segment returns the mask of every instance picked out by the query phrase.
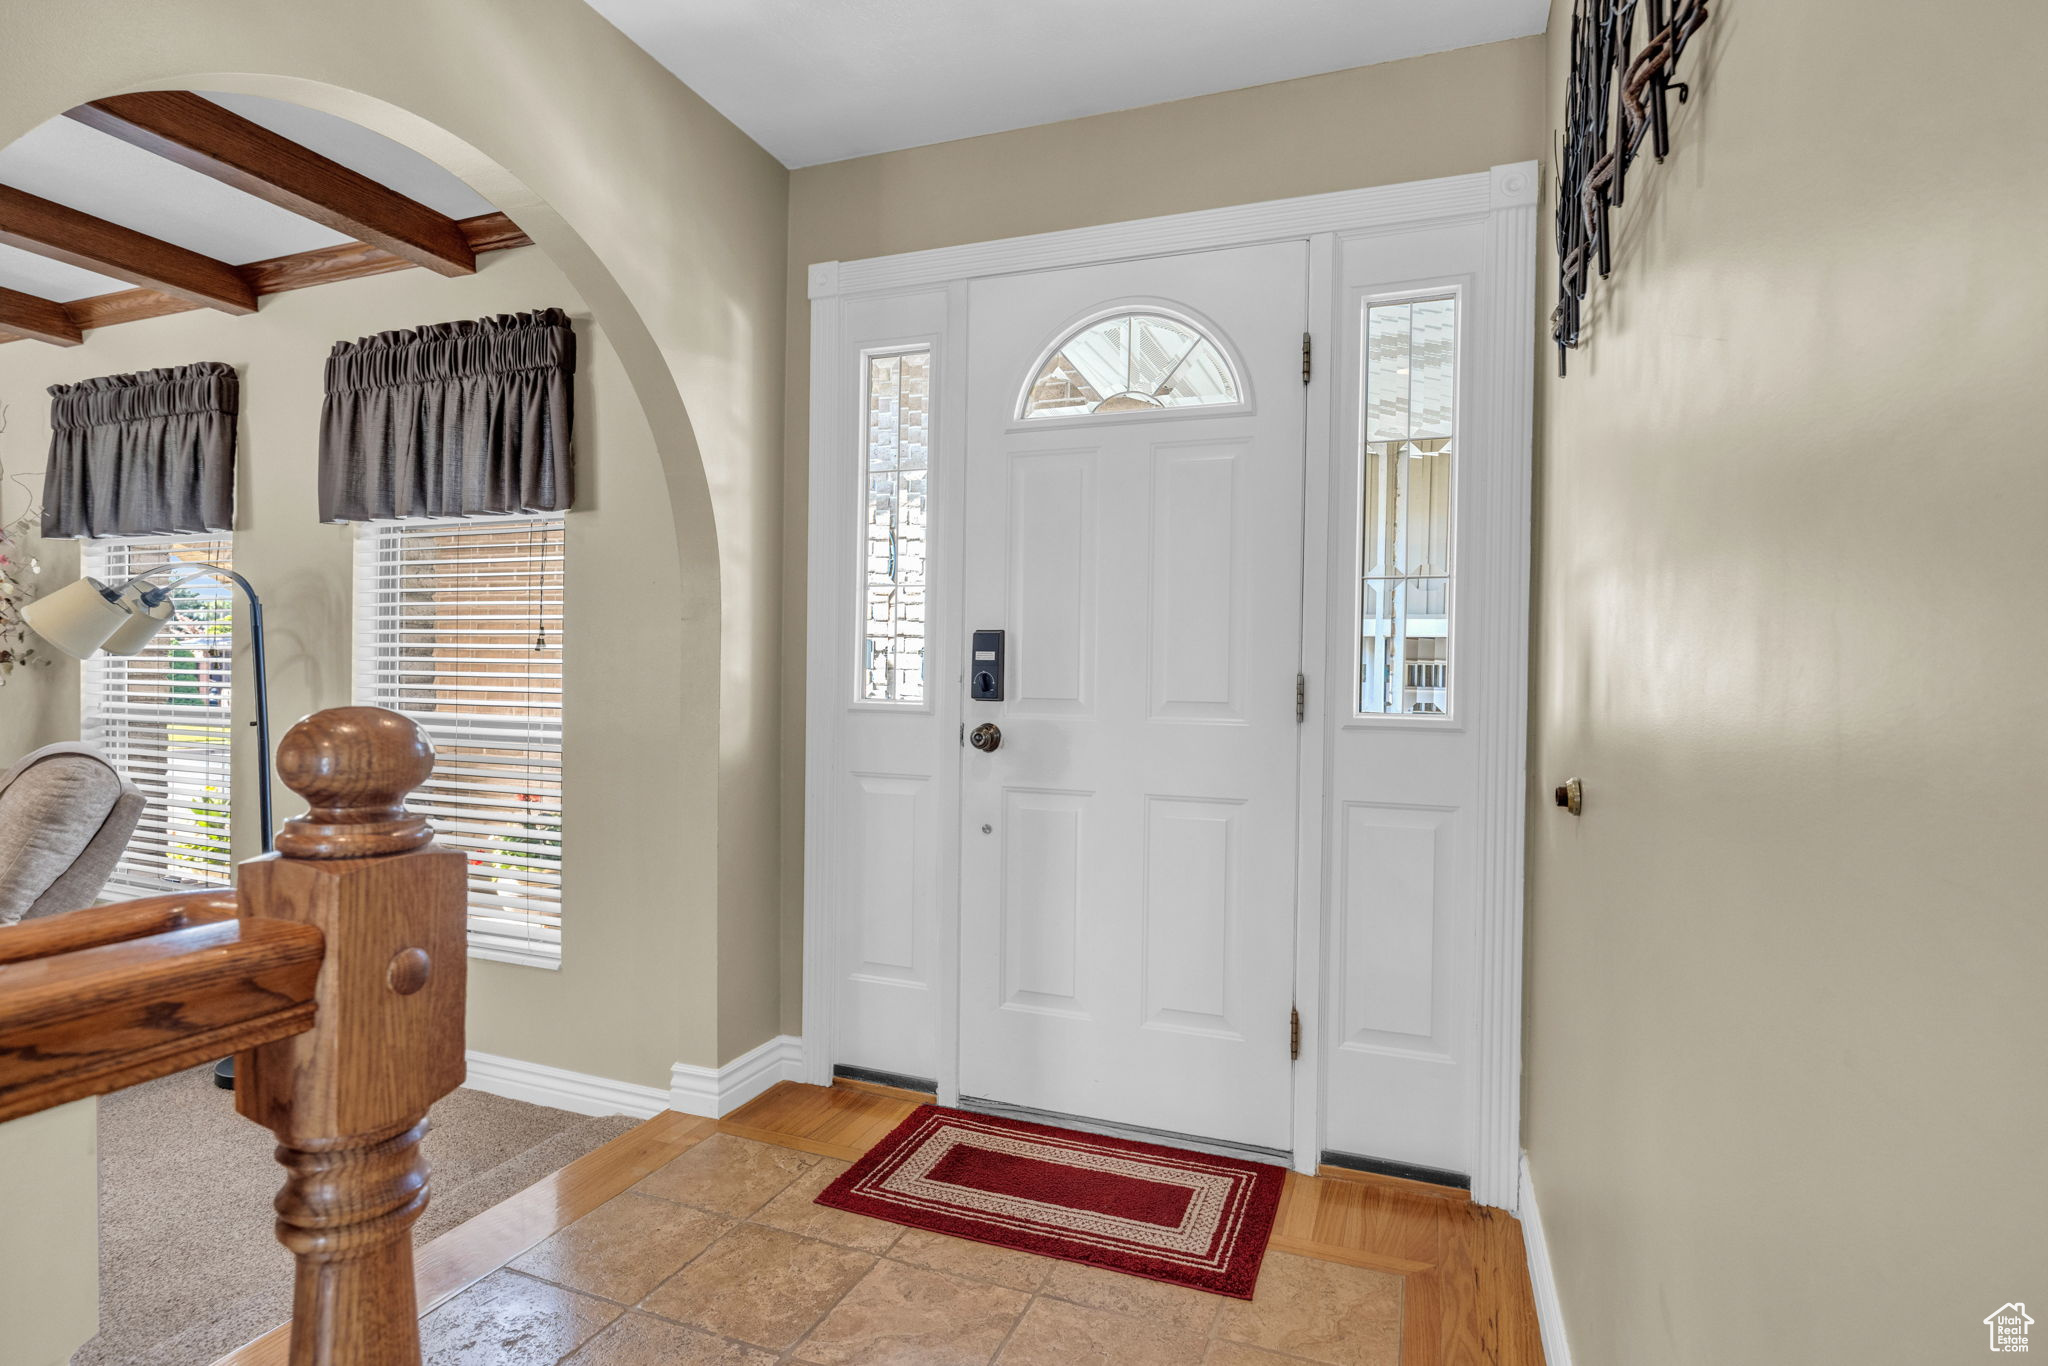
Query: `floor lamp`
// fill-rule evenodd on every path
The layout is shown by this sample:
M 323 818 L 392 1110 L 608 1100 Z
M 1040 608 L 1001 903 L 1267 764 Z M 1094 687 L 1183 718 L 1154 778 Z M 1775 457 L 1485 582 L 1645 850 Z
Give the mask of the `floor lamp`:
M 112 587 L 87 576 L 22 608 L 23 621 L 52 646 L 83 660 L 98 652 L 124 657 L 137 654 L 176 616 L 174 590 L 196 578 L 213 576 L 240 589 L 248 601 L 255 676 L 255 694 L 261 779 L 258 790 L 262 851 L 272 852 L 273 827 L 270 775 L 271 749 L 265 632 L 261 599 L 245 578 L 231 569 L 207 563 L 173 561 L 150 568 Z M 234 1059 L 230 1057 L 215 1065 L 215 1082 L 226 1089 L 234 1085 Z M 168 573 L 161 585 L 149 580 Z

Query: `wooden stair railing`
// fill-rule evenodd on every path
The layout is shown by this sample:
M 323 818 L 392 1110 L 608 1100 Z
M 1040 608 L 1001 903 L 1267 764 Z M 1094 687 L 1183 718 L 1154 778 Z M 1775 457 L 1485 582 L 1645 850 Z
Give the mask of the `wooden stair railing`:
M 311 808 L 277 832 L 276 852 L 241 864 L 240 887 L 143 899 L 0 929 L 0 1121 L 146 1081 L 236 1051 L 238 1110 L 274 1132 L 287 1179 L 276 1201 L 278 1238 L 296 1257 L 291 1366 L 416 1366 L 420 1359 L 410 1228 L 427 1203 L 427 1168 L 418 1148 L 429 1107 L 463 1081 L 466 965 L 466 863 L 462 854 L 434 846 L 429 825 L 402 805 L 433 769 L 434 750 L 412 721 L 380 708 L 328 709 L 297 723 L 278 746 L 278 774 Z

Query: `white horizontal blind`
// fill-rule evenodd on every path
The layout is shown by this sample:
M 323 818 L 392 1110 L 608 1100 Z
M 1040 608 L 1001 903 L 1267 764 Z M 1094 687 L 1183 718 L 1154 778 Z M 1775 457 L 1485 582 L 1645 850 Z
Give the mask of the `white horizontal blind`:
M 439 842 L 469 855 L 469 946 L 474 956 L 557 968 L 561 957 L 563 520 L 559 515 L 365 524 L 357 529 L 356 701 L 400 711 L 424 727 L 439 753 L 433 776 L 407 802 L 434 825 Z
M 175 616 L 140 654 L 126 657 L 95 655 L 81 665 L 81 737 L 105 755 L 149 799 L 139 825 L 101 895 L 110 900 L 231 882 L 232 866 L 229 848 L 233 589 L 209 576 L 174 589 Z M 83 573 L 112 587 L 159 564 L 176 561 L 230 565 L 230 541 L 224 537 L 196 539 L 160 538 L 82 541 Z

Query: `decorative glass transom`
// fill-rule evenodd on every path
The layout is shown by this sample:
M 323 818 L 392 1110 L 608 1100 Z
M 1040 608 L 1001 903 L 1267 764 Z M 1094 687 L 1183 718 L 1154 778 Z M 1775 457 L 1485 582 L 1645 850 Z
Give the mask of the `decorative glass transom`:
M 1160 314 L 1134 312 L 1092 322 L 1068 338 L 1052 353 L 1034 380 L 1024 406 L 1024 418 L 1031 419 L 1235 403 L 1241 399 L 1240 386 L 1221 348 L 1186 320 Z

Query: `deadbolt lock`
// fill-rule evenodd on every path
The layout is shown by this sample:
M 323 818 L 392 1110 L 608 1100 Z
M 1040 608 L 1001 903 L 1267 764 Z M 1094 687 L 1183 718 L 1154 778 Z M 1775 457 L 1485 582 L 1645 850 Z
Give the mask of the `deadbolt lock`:
M 985 753 L 992 753 L 1001 746 L 1002 736 L 999 727 L 993 723 L 982 723 L 974 728 L 969 734 L 968 741 L 973 748 Z

